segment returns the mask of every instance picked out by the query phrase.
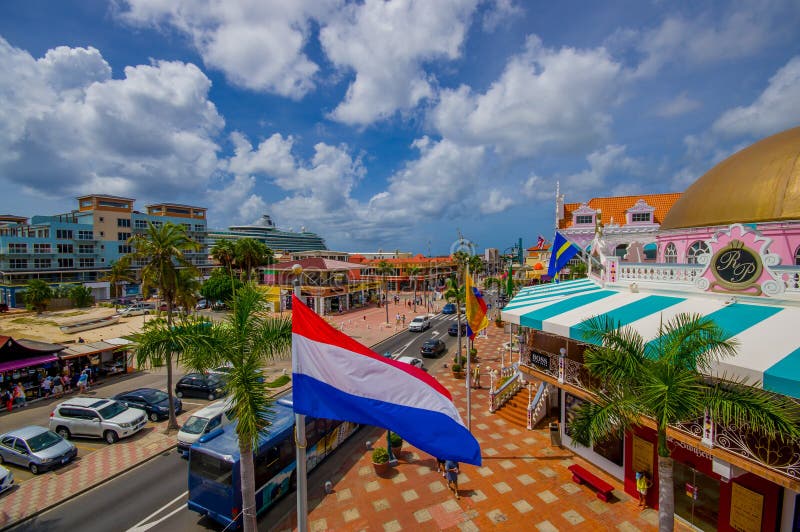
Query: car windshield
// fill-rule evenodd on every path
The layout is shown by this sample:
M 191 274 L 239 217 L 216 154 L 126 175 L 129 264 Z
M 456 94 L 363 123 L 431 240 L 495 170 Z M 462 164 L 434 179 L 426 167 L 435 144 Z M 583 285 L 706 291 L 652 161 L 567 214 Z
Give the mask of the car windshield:
M 220 375 L 210 375 L 208 378 L 207 382 L 210 387 L 220 387 L 224 386 L 224 382 Z
M 180 430 L 189 434 L 201 434 L 205 428 L 209 420 L 208 418 L 199 417 L 195 416 L 191 416 L 185 423 Z
M 27 440 L 28 447 L 30 448 L 31 452 L 35 453 L 56 445 L 63 439 L 55 433 L 50 431 L 45 431 Z
M 214 369 L 215 372 L 223 373 L 227 374 L 231 372 L 232 368 L 227 366 L 221 366 Z
M 168 400 L 168 395 L 164 392 L 160 390 L 152 389 L 150 390 L 144 390 L 140 391 L 140 395 L 149 403 L 154 404 L 162 402 Z
M 98 410 L 100 416 L 104 419 L 110 419 L 129 409 L 126 406 L 119 402 L 113 401 L 106 406 Z
M 422 318 L 414 318 L 412 322 L 421 322 L 425 320 Z

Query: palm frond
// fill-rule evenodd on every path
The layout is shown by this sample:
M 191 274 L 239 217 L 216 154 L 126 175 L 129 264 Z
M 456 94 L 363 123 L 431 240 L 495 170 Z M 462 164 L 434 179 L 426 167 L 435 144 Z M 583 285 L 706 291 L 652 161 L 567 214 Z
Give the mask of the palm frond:
M 647 372 L 643 374 L 642 384 L 638 390 L 641 402 L 644 406 L 644 413 L 654 418 L 659 426 L 664 428 L 670 424 L 696 419 L 703 411 L 703 393 L 704 387 L 700 375 L 692 369 L 674 365 L 665 360 L 658 360 L 650 365 Z
M 569 430 L 574 442 L 587 447 L 595 443 L 620 434 L 636 423 L 641 412 L 641 406 L 635 397 L 613 397 L 598 395 L 598 402 L 585 402 L 573 411 L 573 417 L 569 422 Z
M 657 342 L 659 349 L 659 358 L 669 358 L 673 364 L 689 367 L 705 372 L 709 371 L 714 363 L 722 358 L 736 355 L 737 341 L 727 338 L 727 334 L 709 318 L 698 314 L 681 313 L 677 315 L 661 327 L 660 336 Z

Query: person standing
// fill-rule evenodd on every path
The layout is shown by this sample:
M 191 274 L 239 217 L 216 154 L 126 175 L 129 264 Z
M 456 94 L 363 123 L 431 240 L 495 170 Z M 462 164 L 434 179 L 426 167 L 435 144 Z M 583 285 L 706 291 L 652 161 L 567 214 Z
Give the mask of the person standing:
M 79 393 L 83 393 L 86 391 L 88 384 L 88 371 L 84 370 L 80 375 L 77 384 Z
M 473 388 L 479 389 L 481 388 L 480 379 L 480 364 L 476 364 L 473 370 L 472 380 L 473 386 Z
M 47 398 L 51 395 L 52 381 L 51 376 L 47 375 L 41 384 L 42 396 L 43 398 Z
M 21 383 L 17 382 L 13 389 L 13 398 L 14 404 L 20 407 L 26 407 L 26 398 L 25 391 Z
M 461 499 L 458 490 L 458 483 L 459 465 L 457 461 L 447 460 L 445 464 L 446 474 L 446 479 L 449 487 L 455 495 L 456 499 Z
M 641 509 L 647 509 L 647 503 L 646 499 L 648 490 L 652 486 L 652 482 L 649 480 L 647 472 L 641 471 L 636 473 L 636 484 L 637 490 L 639 497 L 639 502 L 638 507 Z

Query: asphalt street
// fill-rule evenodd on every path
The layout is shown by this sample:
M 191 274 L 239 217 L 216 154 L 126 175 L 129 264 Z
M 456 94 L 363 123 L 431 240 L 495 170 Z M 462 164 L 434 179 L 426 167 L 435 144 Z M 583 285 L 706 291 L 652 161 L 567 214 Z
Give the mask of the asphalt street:
M 144 532 L 150 530 L 155 532 L 208 530 L 221 529 L 217 524 L 186 509 L 187 493 L 187 462 L 174 451 L 170 451 L 74 499 L 68 501 L 12 529 L 18 531 L 79 529 L 88 532 L 104 532 L 110 530 L 126 530 L 132 532 Z M 396 356 L 406 355 L 420 357 L 419 350 L 423 342 L 430 338 L 443 338 L 447 346 L 447 352 L 437 358 L 423 359 L 426 367 L 430 369 L 451 361 L 456 349 L 456 338 L 448 336 L 447 329 L 456 316 L 438 314 L 432 321 L 432 327 L 424 332 L 401 332 L 374 346 L 373 350 L 379 353 L 389 352 Z M 309 475 L 309 483 L 329 480 L 342 457 L 354 452 L 363 452 L 365 439 L 370 439 L 370 432 L 377 432 L 373 427 L 363 427 L 341 448 Z M 295 511 L 295 499 L 292 493 L 259 518 L 259 529 L 269 530 L 269 523 L 279 522 L 285 515 Z M 163 385 L 163 376 L 154 376 L 152 386 Z M 45 423 L 51 407 L 43 407 L 44 416 L 38 423 Z M 119 391 L 130 388 L 122 383 Z

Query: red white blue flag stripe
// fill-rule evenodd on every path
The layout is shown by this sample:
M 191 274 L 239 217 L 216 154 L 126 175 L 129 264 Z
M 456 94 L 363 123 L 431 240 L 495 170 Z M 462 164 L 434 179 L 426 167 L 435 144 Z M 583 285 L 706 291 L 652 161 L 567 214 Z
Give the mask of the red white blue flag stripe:
M 427 373 L 408 364 L 385 358 L 332 327 L 294 297 L 292 309 L 293 405 L 296 413 L 315 417 L 346 421 L 382 427 L 395 432 L 415 447 L 438 458 L 481 465 L 480 445 L 465 426 L 448 390 Z

